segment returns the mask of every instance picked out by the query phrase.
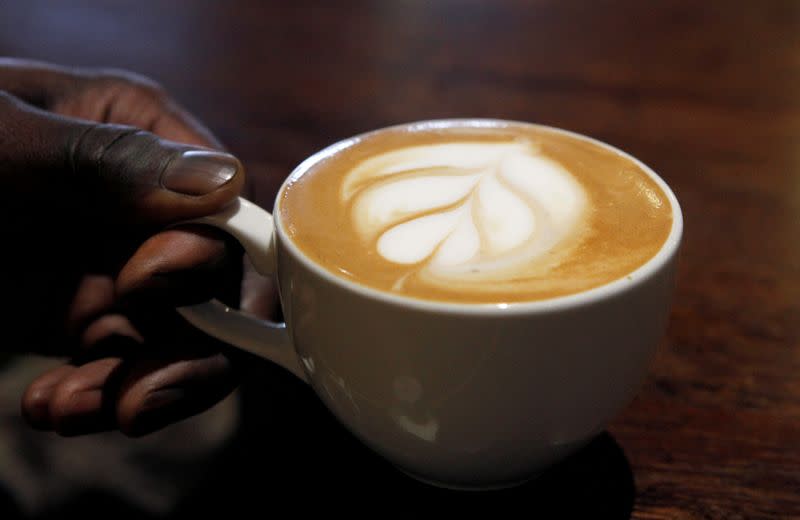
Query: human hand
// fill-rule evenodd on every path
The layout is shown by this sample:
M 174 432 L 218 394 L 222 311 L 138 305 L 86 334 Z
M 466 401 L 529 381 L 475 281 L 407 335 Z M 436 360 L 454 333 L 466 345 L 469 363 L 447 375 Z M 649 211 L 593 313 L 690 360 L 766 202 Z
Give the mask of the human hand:
M 130 435 L 142 435 L 210 407 L 237 386 L 237 375 L 229 356 L 222 354 L 218 343 L 185 325 L 173 310 L 176 304 L 201 301 L 214 295 L 230 302 L 238 299 L 241 277 L 239 251 L 221 233 L 199 226 L 164 229 L 173 223 L 217 212 L 236 197 L 245 185 L 242 167 L 234 157 L 213 150 L 222 148 L 208 131 L 149 80 L 129 73 L 70 69 L 18 60 L 0 60 L 0 171 L 5 185 L 0 195 L 0 229 L 7 241 L 0 263 L 6 301 L 14 305 L 4 315 L 5 340 L 0 350 L 70 356 L 73 361 L 37 377 L 22 399 L 22 413 L 34 427 L 72 435 L 117 428 Z

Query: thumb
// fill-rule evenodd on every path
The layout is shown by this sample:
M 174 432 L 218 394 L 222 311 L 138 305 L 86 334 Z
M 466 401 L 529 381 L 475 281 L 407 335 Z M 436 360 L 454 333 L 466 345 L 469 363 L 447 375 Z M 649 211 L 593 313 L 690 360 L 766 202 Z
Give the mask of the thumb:
M 58 199 L 58 210 L 70 205 L 91 217 L 115 217 L 136 223 L 161 225 L 214 213 L 232 201 L 240 192 L 244 183 L 244 170 L 236 158 L 228 154 L 165 140 L 151 133 L 127 126 L 101 124 L 58 116 L 31 106 L 7 94 L 0 92 L 0 175 L 11 191 L 9 195 L 22 206 L 41 196 Z

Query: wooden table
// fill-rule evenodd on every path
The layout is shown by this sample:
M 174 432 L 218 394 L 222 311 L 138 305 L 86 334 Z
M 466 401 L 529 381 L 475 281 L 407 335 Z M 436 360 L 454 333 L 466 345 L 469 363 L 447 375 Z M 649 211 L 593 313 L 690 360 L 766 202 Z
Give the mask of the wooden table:
M 221 471 L 210 474 L 205 491 L 186 503 L 185 510 L 206 512 L 225 503 L 310 506 L 323 491 L 339 491 L 338 505 L 353 507 L 368 493 L 393 507 L 422 507 L 422 498 L 450 508 L 522 506 L 542 518 L 800 518 L 800 5 L 792 0 L 706 2 L 425 0 L 344 2 L 276 1 L 118 2 L 105 7 L 92 3 L 30 0 L 3 4 L 0 13 L 0 53 L 72 64 L 113 66 L 135 70 L 157 79 L 215 131 L 257 178 L 257 199 L 267 207 L 279 182 L 303 157 L 340 138 L 393 123 L 441 117 L 481 116 L 534 121 L 590 134 L 625 149 L 653 167 L 675 190 L 685 211 L 686 231 L 674 308 L 666 338 L 640 395 L 589 448 L 539 481 L 512 491 L 467 496 L 424 488 L 395 473 L 338 430 L 305 389 L 267 367 L 245 392 L 246 421 L 241 438 Z M 256 479 L 241 478 L 241 468 L 264 464 Z M 305 503 L 287 498 L 296 489 L 305 493 Z

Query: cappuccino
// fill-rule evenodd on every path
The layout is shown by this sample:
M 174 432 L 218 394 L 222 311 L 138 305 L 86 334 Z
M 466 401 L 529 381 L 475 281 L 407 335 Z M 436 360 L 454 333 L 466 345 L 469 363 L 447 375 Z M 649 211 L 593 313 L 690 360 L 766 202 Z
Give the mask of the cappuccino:
M 550 128 L 521 123 L 471 120 L 411 124 L 366 134 L 333 147 L 291 178 L 281 193 L 280 216 L 287 224 L 287 234 L 305 255 L 336 276 L 367 287 L 417 299 L 465 303 L 508 303 L 541 300 L 582 292 L 624 277 L 656 255 L 673 227 L 671 205 L 654 179 L 634 160 L 609 147 L 583 137 Z

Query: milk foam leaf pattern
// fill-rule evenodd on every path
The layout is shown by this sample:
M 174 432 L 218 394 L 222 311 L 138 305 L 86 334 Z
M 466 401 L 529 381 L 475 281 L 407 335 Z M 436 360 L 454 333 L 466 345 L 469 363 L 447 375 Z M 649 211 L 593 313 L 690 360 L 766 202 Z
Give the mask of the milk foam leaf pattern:
M 421 264 L 427 271 L 445 276 L 468 272 L 498 272 L 532 260 L 544 254 L 572 233 L 584 215 L 587 197 L 583 189 L 568 171 L 557 162 L 541 155 L 538 147 L 527 139 L 502 142 L 465 142 L 411 146 L 372 157 L 360 163 L 348 173 L 342 185 L 341 198 L 350 206 L 354 223 L 362 240 L 385 260 L 398 264 Z

